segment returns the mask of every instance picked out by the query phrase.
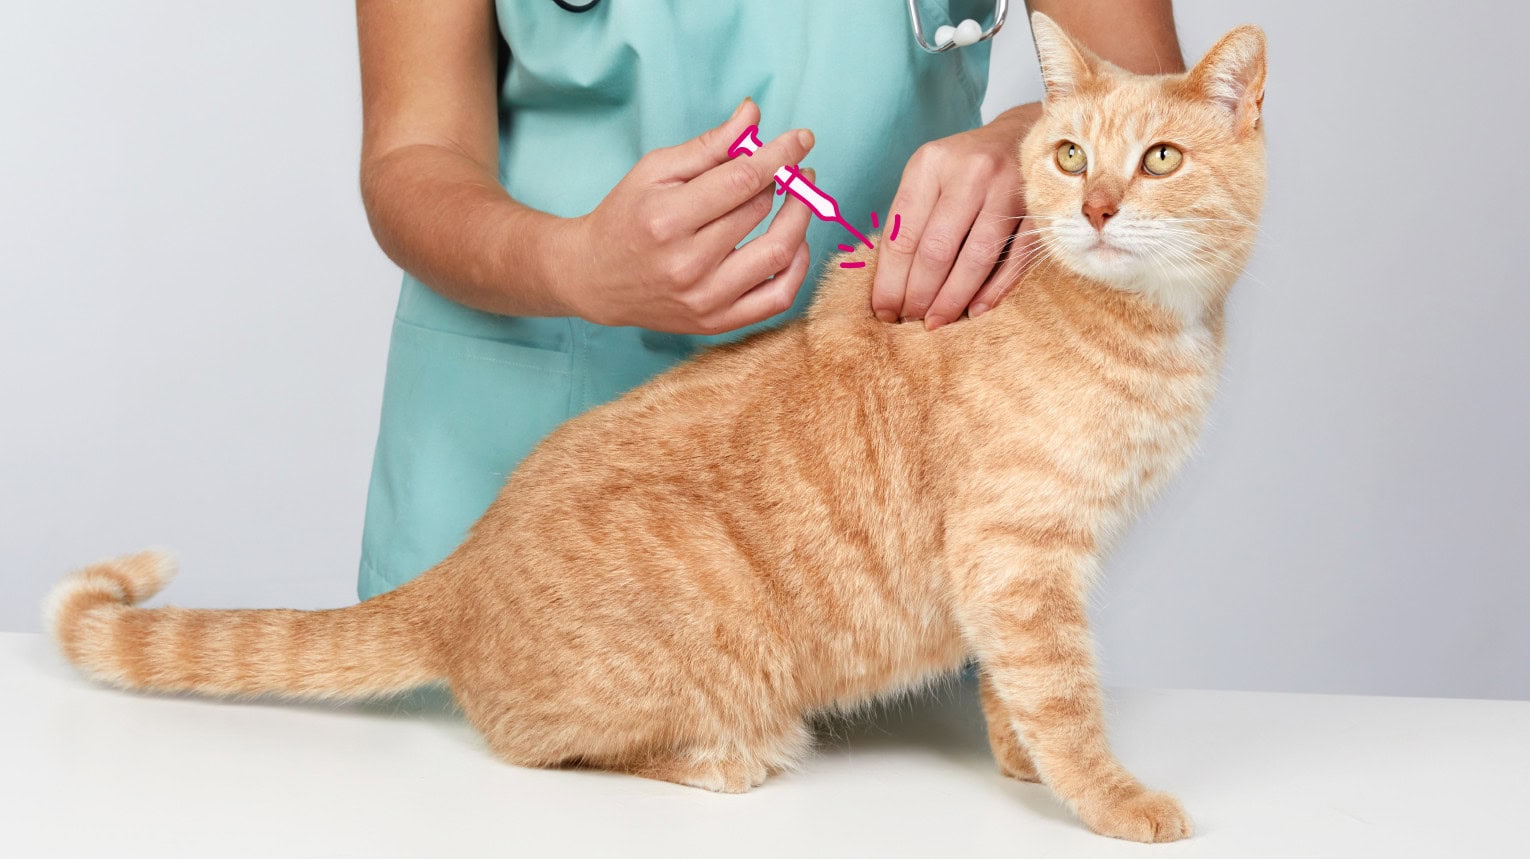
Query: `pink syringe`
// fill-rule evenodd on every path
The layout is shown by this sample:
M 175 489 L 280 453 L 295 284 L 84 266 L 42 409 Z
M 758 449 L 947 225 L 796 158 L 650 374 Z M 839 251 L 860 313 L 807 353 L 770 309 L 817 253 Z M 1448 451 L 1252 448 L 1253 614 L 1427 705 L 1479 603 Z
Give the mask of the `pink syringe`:
M 785 165 L 774 174 L 778 187 L 777 194 L 783 194 L 789 192 L 804 203 L 822 220 L 839 224 L 866 245 L 868 249 L 874 249 L 873 244 L 841 215 L 837 202 L 834 198 L 817 187 L 801 173 L 797 165 Z M 727 154 L 731 158 L 744 155 L 752 155 L 763 145 L 759 137 L 757 125 L 751 125 L 734 141 Z

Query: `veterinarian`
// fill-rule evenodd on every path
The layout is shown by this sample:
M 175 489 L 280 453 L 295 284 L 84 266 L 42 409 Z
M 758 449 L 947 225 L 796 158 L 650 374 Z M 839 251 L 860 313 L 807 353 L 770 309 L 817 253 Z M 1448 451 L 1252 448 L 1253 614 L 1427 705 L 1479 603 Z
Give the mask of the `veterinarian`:
M 897 242 L 883 242 L 869 314 L 935 328 L 991 307 L 1015 272 L 995 267 L 1023 216 L 1015 150 L 1040 105 L 1017 105 L 984 126 L 979 113 L 988 78 L 988 41 L 933 55 L 915 44 L 904 0 L 679 0 L 666 4 L 628 0 L 358 0 L 358 21 L 364 104 L 361 186 L 369 221 L 382 249 L 406 271 L 392 333 L 380 427 L 367 506 L 359 585 L 362 599 L 393 588 L 434 565 L 455 548 L 532 446 L 568 418 L 616 397 L 710 343 L 732 339 L 804 311 L 816 269 L 850 234 L 773 195 L 772 171 L 782 164 L 803 162 L 861 230 L 873 212 L 902 218 Z M 1027 5 L 1048 14 L 1098 54 L 1124 68 L 1143 73 L 1183 71 L 1169 0 L 1037 0 Z M 988 0 L 919 1 L 926 25 L 993 17 Z M 756 122 L 767 145 L 751 158 L 726 159 L 728 144 Z

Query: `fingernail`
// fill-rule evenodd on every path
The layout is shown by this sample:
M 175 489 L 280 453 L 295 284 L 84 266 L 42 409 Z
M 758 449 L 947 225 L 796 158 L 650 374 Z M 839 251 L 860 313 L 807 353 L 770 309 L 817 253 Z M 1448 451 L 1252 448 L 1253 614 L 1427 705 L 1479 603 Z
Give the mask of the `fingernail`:
M 974 303 L 969 306 L 968 313 L 970 318 L 975 318 L 986 312 L 990 309 L 988 305 L 981 303 Z
M 799 129 L 797 132 L 797 138 L 800 144 L 805 148 L 809 148 L 813 145 L 814 139 L 812 132 L 806 129 Z
M 946 320 L 938 316 L 927 316 L 925 319 L 927 331 L 932 331 L 948 323 Z
M 891 324 L 897 322 L 897 314 L 891 310 L 883 309 L 878 309 L 876 313 L 877 318 L 882 322 Z

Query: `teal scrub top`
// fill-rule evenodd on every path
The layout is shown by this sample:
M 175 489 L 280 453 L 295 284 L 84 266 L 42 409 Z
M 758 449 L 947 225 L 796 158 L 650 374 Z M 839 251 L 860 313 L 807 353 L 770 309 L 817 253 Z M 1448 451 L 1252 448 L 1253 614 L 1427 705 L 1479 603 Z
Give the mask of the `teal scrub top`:
M 798 126 L 813 129 L 817 143 L 805 162 L 851 222 L 868 232 L 873 210 L 885 217 L 908 157 L 924 142 L 977 127 L 987 79 L 988 42 L 932 56 L 915 45 L 904 0 L 604 0 L 586 13 L 570 13 L 551 0 L 496 0 L 497 16 L 510 59 L 500 82 L 500 181 L 516 201 L 565 218 L 589 213 L 646 152 L 690 139 L 723 122 L 746 95 L 760 105 L 762 140 Z M 742 337 L 758 326 L 717 337 L 664 334 L 631 327 L 603 327 L 575 318 L 503 317 L 456 304 L 406 273 L 392 330 L 379 433 L 367 503 L 358 591 L 363 599 L 400 585 L 439 562 L 459 544 L 520 461 L 559 424 L 644 382 L 708 344 Z M 839 243 L 854 241 L 840 226 L 815 220 L 808 232 L 813 268 L 791 311 L 761 324 L 776 325 L 807 308 L 815 273 Z M 921 1 L 927 29 L 970 16 L 986 24 L 993 8 L 986 0 Z

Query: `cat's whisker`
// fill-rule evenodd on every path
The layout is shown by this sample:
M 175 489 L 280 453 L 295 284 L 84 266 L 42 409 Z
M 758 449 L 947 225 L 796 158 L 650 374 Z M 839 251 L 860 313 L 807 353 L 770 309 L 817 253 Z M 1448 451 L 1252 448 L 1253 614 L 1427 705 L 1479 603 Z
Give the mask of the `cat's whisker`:
M 1159 250 L 1183 259 L 1188 264 L 1207 274 L 1221 274 L 1236 277 L 1240 275 L 1262 286 L 1267 285 L 1257 276 L 1247 274 L 1244 265 L 1224 252 L 1197 239 L 1188 247 L 1170 242 L 1163 242 L 1158 245 Z M 1211 256 L 1209 260 L 1204 256 Z
M 1200 223 L 1222 225 L 1229 225 L 1233 227 L 1253 230 L 1262 241 L 1273 238 L 1262 225 L 1255 221 L 1239 218 L 1191 217 L 1193 218 L 1155 218 L 1151 220 L 1155 223 L 1169 224 L 1182 223 Z

